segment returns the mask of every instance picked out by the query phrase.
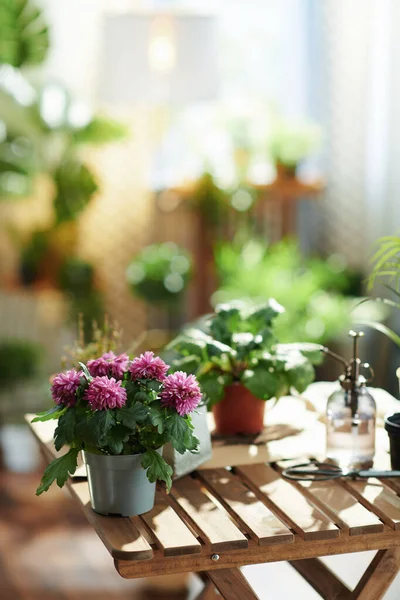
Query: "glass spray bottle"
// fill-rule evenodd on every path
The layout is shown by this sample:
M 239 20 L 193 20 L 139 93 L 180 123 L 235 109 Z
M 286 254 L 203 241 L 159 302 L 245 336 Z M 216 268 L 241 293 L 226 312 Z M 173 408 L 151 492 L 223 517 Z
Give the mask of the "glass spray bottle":
M 349 362 L 324 347 L 323 351 L 342 363 L 345 367 L 344 373 L 339 379 L 341 388 L 332 393 L 328 400 L 326 413 L 327 423 L 326 454 L 329 459 L 343 468 L 367 468 L 372 466 L 375 449 L 375 439 L 376 405 L 374 399 L 366 387 L 367 380 L 359 373 L 362 368 L 368 369 L 372 375 L 374 373 L 368 363 L 362 363 L 358 357 L 358 339 L 363 336 L 363 332 L 350 331 L 349 335 L 353 338 L 353 357 Z

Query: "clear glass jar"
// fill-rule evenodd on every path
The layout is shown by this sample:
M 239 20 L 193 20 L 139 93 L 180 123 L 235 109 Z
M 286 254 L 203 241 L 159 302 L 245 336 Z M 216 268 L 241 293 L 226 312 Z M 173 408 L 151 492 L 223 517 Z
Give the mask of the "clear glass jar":
M 327 429 L 326 450 L 327 458 L 343 468 L 367 468 L 372 466 L 375 449 L 375 439 L 376 405 L 374 399 L 365 386 L 357 384 L 350 389 L 342 389 L 336 391 L 329 397 L 327 405 Z

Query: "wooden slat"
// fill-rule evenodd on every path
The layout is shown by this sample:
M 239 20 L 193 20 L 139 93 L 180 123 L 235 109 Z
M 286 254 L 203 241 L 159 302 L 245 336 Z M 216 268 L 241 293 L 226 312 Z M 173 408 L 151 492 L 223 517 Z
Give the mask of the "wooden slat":
M 336 481 L 323 481 L 319 482 L 302 482 L 298 484 L 302 489 L 303 493 L 309 497 L 339 525 L 344 531 L 348 531 L 349 535 L 356 535 L 371 534 L 383 531 L 383 524 L 377 516 L 362 505 L 358 501 L 348 490 L 344 488 Z
M 223 569 L 207 572 L 207 574 L 224 599 L 229 600 L 259 600 L 259 597 L 255 593 L 239 569 L 236 568 L 232 569 Z
M 311 585 L 324 600 L 344 600 L 349 597 L 350 591 L 347 587 L 323 562 L 318 559 L 301 559 L 294 561 L 290 561 L 291 566 Z
M 189 477 L 186 477 L 175 482 L 172 489 L 171 496 L 176 502 L 175 506 L 184 520 L 188 520 L 195 530 L 199 532 L 205 543 L 209 544 L 212 550 L 218 551 L 245 548 L 248 546 L 248 540 L 234 524 L 229 518 L 227 514 L 214 503 L 211 500 L 202 490 L 198 482 Z
M 396 493 L 382 482 L 374 478 L 369 478 L 367 481 L 355 480 L 356 481 L 348 480 L 344 482 L 344 486 L 360 499 L 370 511 L 372 511 L 380 517 L 384 523 L 396 530 L 400 529 L 400 499 Z
M 265 465 L 249 465 L 235 468 L 256 494 L 261 492 L 275 514 L 285 521 L 290 523 L 294 530 L 305 540 L 317 540 L 333 538 L 339 536 L 339 530 L 334 523 L 319 510 L 313 506 L 309 499 L 293 486 L 282 478 L 279 473 Z
M 219 553 L 219 560 L 216 561 L 212 559 L 213 552 L 207 552 L 205 547 L 202 553 L 188 556 L 166 558 L 160 553 L 155 553 L 152 561 L 130 561 L 118 560 L 114 562 L 119 573 L 126 578 L 144 577 L 148 575 L 154 575 L 165 574 L 168 568 L 168 574 L 203 571 L 208 571 L 223 568 L 241 567 L 245 565 L 312 558 L 372 550 L 377 550 L 392 547 L 400 547 L 400 534 L 385 526 L 385 531 L 374 535 L 348 536 L 344 535 L 333 539 L 323 540 L 316 540 L 311 543 L 295 536 L 295 543 L 269 546 L 260 546 L 251 540 L 246 551 L 239 550 Z
M 163 493 L 157 491 L 155 504 L 154 508 L 140 517 L 151 534 L 154 538 L 165 556 L 177 556 L 185 554 L 193 554 L 201 552 L 201 545 L 183 522 L 169 504 Z
M 261 545 L 288 543 L 293 542 L 294 538 L 291 532 L 240 480 L 240 479 L 225 469 L 199 471 L 198 476 L 208 487 L 230 514 L 248 530 L 251 537 Z
M 392 548 L 384 550 L 380 550 L 374 558 L 350 596 L 351 600 L 378 600 L 382 599 L 399 571 L 400 561 L 400 548 Z
M 146 560 L 153 557 L 153 551 L 151 547 L 135 526 L 130 518 L 126 517 L 109 517 L 98 514 L 91 509 L 88 484 L 84 481 L 69 484 L 69 488 L 80 504 L 85 516 L 94 528 L 111 554 L 115 558 L 121 558 L 125 560 Z

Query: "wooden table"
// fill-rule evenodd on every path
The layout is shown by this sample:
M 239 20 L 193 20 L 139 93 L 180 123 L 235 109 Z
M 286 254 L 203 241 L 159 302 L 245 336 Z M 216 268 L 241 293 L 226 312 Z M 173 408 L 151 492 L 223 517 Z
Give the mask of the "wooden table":
M 100 516 L 91 509 L 87 482 L 84 477 L 73 477 L 67 485 L 114 560 L 115 567 L 122 577 L 133 578 L 193 572 L 199 573 L 206 585 L 199 598 L 203 600 L 217 598 L 216 588 L 222 597 L 231 600 L 245 600 L 257 597 L 240 571 L 240 566 L 287 560 L 324 599 L 343 599 L 377 600 L 383 597 L 400 568 L 400 480 L 339 481 L 290 483 L 282 478 L 280 472 L 281 463 L 260 463 L 232 467 L 200 470 L 175 482 L 170 495 L 158 488 L 154 510 L 138 517 L 129 518 Z M 378 551 L 354 590 L 350 591 L 341 580 L 320 561 L 317 557 L 366 551 Z M 31 424 L 32 429 L 47 459 L 56 455 L 52 442 L 53 422 Z

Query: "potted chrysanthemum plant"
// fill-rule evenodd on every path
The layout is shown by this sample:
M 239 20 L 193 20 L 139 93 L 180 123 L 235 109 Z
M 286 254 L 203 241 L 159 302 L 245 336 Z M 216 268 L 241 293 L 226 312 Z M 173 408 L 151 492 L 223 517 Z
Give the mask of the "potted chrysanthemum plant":
M 169 366 L 159 357 L 148 351 L 131 361 L 126 354 L 116 355 L 110 351 L 101 357 L 80 365 L 80 370 L 72 369 L 54 376 L 52 383 L 52 396 L 55 403 L 53 408 L 35 417 L 34 422 L 58 418 L 58 425 L 54 434 L 54 443 L 57 451 L 68 445 L 68 451 L 51 462 L 46 469 L 36 494 L 46 491 L 55 480 L 61 488 L 76 469 L 79 452 L 82 452 L 87 471 L 92 508 L 102 514 L 120 514 L 124 516 L 133 516 L 151 510 L 154 504 L 156 480 L 164 481 L 169 492 L 172 484 L 172 469 L 162 457 L 162 447 L 168 442 L 180 453 L 197 451 L 198 441 L 194 434 L 190 415 L 201 401 L 201 392 L 195 377 L 182 372 L 168 373 Z

